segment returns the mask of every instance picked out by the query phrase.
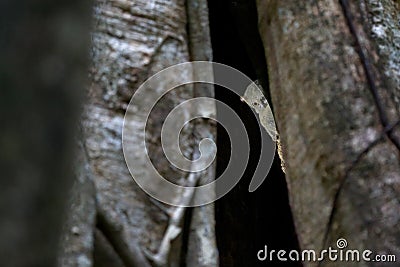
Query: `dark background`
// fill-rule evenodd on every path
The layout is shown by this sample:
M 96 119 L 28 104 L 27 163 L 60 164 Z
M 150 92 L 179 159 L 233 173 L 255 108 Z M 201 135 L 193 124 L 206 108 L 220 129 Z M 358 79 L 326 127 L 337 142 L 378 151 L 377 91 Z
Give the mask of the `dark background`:
M 216 98 L 234 108 L 246 125 L 249 137 L 251 149 L 249 164 L 243 177 L 233 190 L 216 202 L 217 241 L 220 255 L 220 267 L 267 266 L 303 266 L 299 263 L 279 262 L 260 262 L 257 258 L 257 252 L 267 245 L 269 250 L 292 249 L 299 249 L 288 199 L 287 187 L 284 174 L 281 169 L 278 155 L 276 157 L 270 172 L 264 183 L 253 193 L 248 193 L 248 187 L 258 162 L 258 156 L 260 152 L 260 129 L 257 121 L 249 107 L 244 103 L 233 93 L 221 87 L 216 86 Z M 254 1 L 240 2 L 233 2 L 229 0 L 209 1 L 211 37 L 213 52 L 213 61 L 228 65 L 241 71 L 254 80 L 258 79 L 264 88 L 267 98 L 269 98 L 267 72 L 263 47 L 258 34 L 257 21 L 257 13 Z M 217 170 L 217 176 L 223 172 L 229 161 L 230 153 L 230 145 L 229 138 L 223 127 L 219 125 L 217 141 L 218 147 Z

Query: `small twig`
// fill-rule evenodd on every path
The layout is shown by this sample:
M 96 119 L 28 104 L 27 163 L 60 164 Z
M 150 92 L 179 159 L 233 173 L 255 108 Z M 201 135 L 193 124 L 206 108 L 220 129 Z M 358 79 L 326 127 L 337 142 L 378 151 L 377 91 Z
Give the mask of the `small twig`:
M 151 203 L 164 213 L 166 215 L 170 217 L 172 216 L 172 212 L 170 208 L 168 208 L 161 203 L 157 200 L 150 197 L 149 199 Z
M 189 174 L 186 183 L 186 187 L 188 187 L 184 192 L 181 198 L 180 202 L 180 206 L 176 208 L 170 213 L 170 217 L 169 224 L 161 242 L 161 244 L 157 253 L 158 254 L 153 254 L 149 251 L 147 249 L 143 248 L 144 253 L 148 259 L 158 266 L 166 266 L 168 259 L 169 254 L 171 247 L 171 242 L 180 234 L 182 230 L 180 226 L 184 216 L 186 207 L 189 205 L 193 198 L 196 186 L 200 177 L 197 173 L 193 172 Z M 196 152 L 193 152 L 192 158 L 197 157 Z

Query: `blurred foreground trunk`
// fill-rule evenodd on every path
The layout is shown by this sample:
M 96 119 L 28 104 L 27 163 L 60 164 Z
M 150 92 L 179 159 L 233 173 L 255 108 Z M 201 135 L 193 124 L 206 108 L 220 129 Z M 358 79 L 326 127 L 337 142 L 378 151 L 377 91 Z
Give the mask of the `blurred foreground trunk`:
M 0 106 L 2 118 L 0 136 L 0 159 L 2 171 L 0 189 L 0 266 L 55 266 L 58 241 L 69 188 L 73 180 L 72 153 L 75 147 L 75 134 L 81 109 L 81 99 L 87 78 L 90 14 L 90 1 L 62 1 L 24 0 L 20 1 L 0 1 Z

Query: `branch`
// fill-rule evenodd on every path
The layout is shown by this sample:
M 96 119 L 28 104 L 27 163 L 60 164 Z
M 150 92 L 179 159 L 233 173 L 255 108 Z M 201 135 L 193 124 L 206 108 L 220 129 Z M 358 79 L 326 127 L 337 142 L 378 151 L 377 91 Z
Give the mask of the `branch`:
M 143 250 L 146 256 L 153 262 L 158 266 L 165 266 L 167 263 L 169 254 L 171 247 L 171 243 L 182 231 L 181 227 L 180 227 L 186 208 L 190 203 L 192 201 L 195 190 L 195 187 L 200 177 L 193 171 L 188 177 L 185 186 L 191 189 L 185 190 L 180 201 L 180 206 L 170 213 L 170 217 L 169 224 L 160 245 L 158 252 L 154 255 L 149 251 L 144 248 Z M 196 158 L 195 157 L 196 152 L 194 152 L 192 158 Z

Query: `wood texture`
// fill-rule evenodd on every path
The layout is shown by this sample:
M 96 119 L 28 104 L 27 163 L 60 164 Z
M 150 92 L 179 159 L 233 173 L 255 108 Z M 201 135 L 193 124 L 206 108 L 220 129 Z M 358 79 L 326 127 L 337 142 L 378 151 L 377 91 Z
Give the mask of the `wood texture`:
M 258 5 L 260 31 L 265 46 L 270 78 L 270 87 L 276 119 L 284 150 L 290 199 L 300 243 L 303 249 L 319 249 L 331 246 L 336 248 L 336 239 L 346 238 L 350 248 L 370 249 L 376 253 L 396 254 L 399 259 L 400 241 L 396 237 L 400 220 L 399 214 L 400 174 L 398 135 L 399 127 L 390 128 L 400 119 L 398 102 L 399 90 L 397 64 L 399 48 L 397 42 L 399 26 L 398 22 L 399 8 L 393 1 L 310 1 L 300 5 L 294 2 L 259 0 Z M 324 262 L 322 266 L 343 266 L 340 262 Z M 351 263 L 355 266 L 366 266 L 365 262 Z M 314 266 L 316 263 L 305 263 L 305 266 Z M 377 262 L 367 266 L 380 266 Z
M 144 258 L 143 249 L 156 255 L 170 218 L 161 210 L 171 211 L 175 208 L 163 204 L 155 205 L 133 180 L 126 166 L 122 151 L 121 137 L 124 114 L 130 99 L 137 88 L 152 75 L 172 65 L 194 59 L 209 60 L 211 52 L 209 45 L 210 41 L 206 31 L 208 26 L 205 1 L 187 2 L 180 0 L 165 1 L 123 0 L 97 1 L 95 7 L 95 26 L 92 36 L 93 41 L 91 77 L 92 81 L 85 113 L 84 123 L 89 159 L 94 171 L 97 194 L 98 212 L 102 222 L 103 233 L 107 239 L 111 239 L 111 232 L 118 232 L 116 240 L 109 240 L 127 266 L 148 266 L 131 261 L 135 258 Z M 189 238 L 188 244 L 183 244 L 182 235 L 173 241 L 168 266 L 178 266 L 187 259 L 194 266 L 216 266 L 217 254 L 215 244 L 213 206 L 193 210 L 192 230 L 187 229 Z M 192 84 L 177 89 L 166 95 L 158 102 L 148 120 L 146 137 L 149 155 L 158 171 L 171 181 L 178 183 L 184 183 L 187 174 L 170 165 L 163 153 L 160 143 L 161 127 L 168 113 L 178 104 L 187 99 L 193 98 L 195 94 Z M 195 124 L 191 123 L 180 132 L 181 148 L 185 156 L 190 157 L 198 141 L 193 133 Z M 183 245 L 189 245 L 190 254 L 182 261 Z M 159 88 L 149 88 L 148 95 L 159 95 Z M 203 128 L 212 134 L 214 125 L 203 124 Z M 208 179 L 214 176 L 214 166 L 209 172 L 202 174 Z M 137 162 L 140 162 L 146 151 L 137 151 Z M 179 79 L 181 75 L 189 75 L 189 73 L 181 73 L 175 78 Z M 107 235 L 108 226 L 113 227 Z M 140 108 L 137 115 L 142 116 Z M 200 31 L 193 31 L 195 26 Z M 191 31 L 187 32 L 187 24 Z M 133 258 L 128 257 L 130 251 Z

